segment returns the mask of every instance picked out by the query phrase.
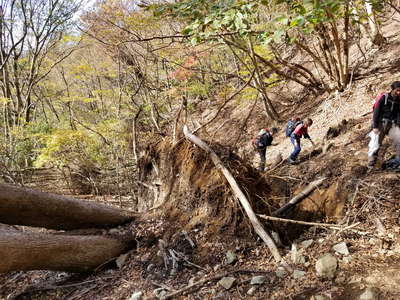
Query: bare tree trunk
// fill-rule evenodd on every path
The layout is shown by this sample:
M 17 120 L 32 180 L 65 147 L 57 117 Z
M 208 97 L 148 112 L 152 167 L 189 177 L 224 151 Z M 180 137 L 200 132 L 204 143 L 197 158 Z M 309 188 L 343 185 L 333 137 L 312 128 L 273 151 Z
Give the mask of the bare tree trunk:
M 49 270 L 75 272 L 86 272 L 94 269 L 127 251 L 133 244 L 106 237 L 98 236 L 77 236 L 51 235 L 32 233 L 24 233 L 13 231 L 7 231 L 1 230 L 0 235 L 0 273 L 4 272 L 34 270 Z
M 307 185 L 307 187 L 297 195 L 294 197 L 287 203 L 280 208 L 276 210 L 272 213 L 273 216 L 277 216 L 288 210 L 290 208 L 295 206 L 303 200 L 312 192 L 323 183 L 326 178 L 325 177 L 314 181 Z
M 133 219 L 133 216 L 122 210 L 98 204 L 76 199 L 66 197 L 59 195 L 46 193 L 5 184 L 0 184 L 0 223 L 41 227 L 64 230 L 84 228 L 103 227 L 120 225 Z
M 214 151 L 205 143 L 196 136 L 191 133 L 185 124 L 184 131 L 185 137 L 198 146 L 204 150 L 210 155 L 213 162 L 216 166 L 223 174 L 229 183 L 236 197 L 239 201 L 243 207 L 252 224 L 254 229 L 256 232 L 266 244 L 269 248 L 276 261 L 279 262 L 283 259 L 282 258 L 273 240 L 264 229 L 262 225 L 259 221 L 246 197 L 240 188 L 230 172 L 224 167 L 221 161 Z
M 138 150 L 137 131 L 137 121 L 142 111 L 142 107 L 140 105 L 139 109 L 135 115 L 135 116 L 132 121 L 132 149 L 136 165 L 138 165 Z

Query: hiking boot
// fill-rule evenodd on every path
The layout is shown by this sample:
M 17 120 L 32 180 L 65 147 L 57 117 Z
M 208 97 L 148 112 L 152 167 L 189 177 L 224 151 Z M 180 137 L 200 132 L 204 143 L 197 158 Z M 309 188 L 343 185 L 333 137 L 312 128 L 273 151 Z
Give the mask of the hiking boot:
M 292 159 L 289 157 L 288 159 L 288 163 L 292 165 L 296 164 L 296 161 Z

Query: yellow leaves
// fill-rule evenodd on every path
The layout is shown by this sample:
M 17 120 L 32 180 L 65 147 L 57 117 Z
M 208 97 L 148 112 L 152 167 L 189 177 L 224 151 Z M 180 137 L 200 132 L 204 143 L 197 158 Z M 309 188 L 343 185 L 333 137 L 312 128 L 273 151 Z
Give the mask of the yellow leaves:
M 92 93 L 94 96 L 99 97 L 104 97 L 111 98 L 115 95 L 114 90 L 110 89 L 99 89 L 97 90 L 93 90 Z
M 78 163 L 83 165 L 88 164 L 95 164 L 104 160 L 103 154 L 101 150 L 103 145 L 101 141 L 93 134 L 84 129 L 73 130 L 69 129 L 56 129 L 52 133 L 42 136 L 42 141 L 45 146 L 40 149 L 39 155 L 35 161 L 35 166 L 39 167 L 49 164 L 64 165 L 73 162 Z
M 3 104 L 4 105 L 12 101 L 10 98 L 2 97 L 0 97 L 0 104 Z
M 248 101 L 250 100 L 254 100 L 257 96 L 259 91 L 254 88 L 250 87 L 246 87 L 242 92 L 241 95 L 240 100 Z
M 139 13 L 135 12 L 125 18 L 125 23 L 127 28 L 137 31 L 138 30 L 145 30 L 151 28 L 151 30 L 156 30 L 160 28 L 161 28 L 161 24 L 160 24 L 156 21 L 154 17 L 144 15 L 143 12 Z
M 88 103 L 93 102 L 97 100 L 96 98 L 92 98 L 80 96 L 63 96 L 59 98 L 60 101 L 65 103 L 74 102 L 79 102 Z
M 89 75 L 94 73 L 95 71 L 95 69 L 89 64 L 82 64 L 78 65 L 77 65 L 73 67 L 72 67 L 70 72 L 73 74 L 85 74 Z M 76 77 L 80 75 L 75 76 Z
M 257 45 L 253 47 L 255 48 L 254 49 L 255 53 L 268 60 L 272 59 L 273 58 L 273 54 L 272 53 L 268 48 L 266 45 Z
M 78 42 L 82 38 L 81 36 L 67 35 L 63 35 L 63 36 L 60 42 L 63 43 L 67 44 L 68 43 L 72 43 L 70 42 L 74 43 Z
M 234 90 L 234 88 L 228 85 L 224 85 L 219 91 L 217 94 L 217 97 L 224 100 L 230 96 L 230 95 Z

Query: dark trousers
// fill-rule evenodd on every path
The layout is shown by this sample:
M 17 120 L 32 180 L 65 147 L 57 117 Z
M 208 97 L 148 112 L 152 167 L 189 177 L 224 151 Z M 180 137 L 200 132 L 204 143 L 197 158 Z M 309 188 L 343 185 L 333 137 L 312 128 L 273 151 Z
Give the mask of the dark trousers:
M 296 160 L 298 156 L 301 151 L 301 147 L 300 138 L 296 137 L 292 134 L 290 137 L 290 140 L 294 147 L 294 149 L 290 156 L 290 159 L 294 161 L 296 161 Z
M 258 155 L 259 153 L 260 161 L 259 168 L 257 168 L 261 171 L 264 171 L 266 158 L 266 147 L 262 149 L 257 149 Z

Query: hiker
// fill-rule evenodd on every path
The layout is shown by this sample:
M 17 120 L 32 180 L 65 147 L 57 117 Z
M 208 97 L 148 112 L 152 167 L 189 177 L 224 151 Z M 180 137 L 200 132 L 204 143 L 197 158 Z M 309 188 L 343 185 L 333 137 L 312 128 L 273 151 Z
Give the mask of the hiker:
M 391 128 L 395 129 L 399 127 L 400 123 L 400 81 L 396 81 L 391 84 L 391 91 L 380 96 L 374 105 L 372 121 L 372 130 L 369 135 L 372 138 L 369 144 L 368 159 L 368 168 L 373 168 L 377 160 L 379 150 L 386 135 L 388 135 Z M 393 142 L 396 148 L 396 158 L 400 159 L 400 145 L 398 138 L 394 137 Z
M 305 121 L 301 122 L 295 127 L 293 131 L 290 135 L 290 140 L 294 147 L 294 149 L 290 156 L 289 155 L 288 162 L 291 164 L 295 164 L 298 156 L 301 150 L 301 143 L 300 141 L 302 137 L 309 139 L 313 146 L 315 146 L 315 145 L 308 133 L 308 129 L 313 123 L 312 119 L 308 118 Z
M 271 145 L 273 140 L 273 135 L 277 133 L 278 129 L 274 127 L 270 130 L 266 128 L 260 130 L 260 131 L 257 136 L 253 141 L 253 145 L 255 149 L 258 153 L 260 158 L 260 162 L 258 170 L 263 172 L 265 168 L 266 152 L 267 147 Z

